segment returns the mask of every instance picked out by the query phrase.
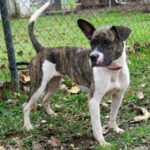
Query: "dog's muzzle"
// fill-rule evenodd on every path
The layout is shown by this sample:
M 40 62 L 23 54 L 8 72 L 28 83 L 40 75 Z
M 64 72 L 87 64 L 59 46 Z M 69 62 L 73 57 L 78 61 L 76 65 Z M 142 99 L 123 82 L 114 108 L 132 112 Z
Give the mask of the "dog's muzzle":
M 91 53 L 90 56 L 91 63 L 93 67 L 96 66 L 100 66 L 103 59 L 102 53 L 101 55 L 99 52 L 93 52 L 95 53 Z

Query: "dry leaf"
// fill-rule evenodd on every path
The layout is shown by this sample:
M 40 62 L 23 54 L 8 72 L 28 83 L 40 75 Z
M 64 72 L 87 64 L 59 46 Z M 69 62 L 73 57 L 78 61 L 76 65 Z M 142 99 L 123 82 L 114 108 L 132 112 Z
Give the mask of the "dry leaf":
M 0 81 L 0 87 L 3 87 L 4 82 L 2 81 Z
M 133 121 L 136 122 L 141 122 L 139 121 L 145 120 L 145 116 L 137 116 L 133 118 Z
M 48 122 L 46 120 L 42 120 L 41 123 L 43 123 L 43 124 Z
M 77 86 L 73 86 L 69 91 L 71 92 L 69 93 L 76 94 L 80 92 L 80 88 Z
M 143 92 L 137 92 L 138 97 L 139 99 L 143 99 L 144 97 Z
M 143 120 L 147 121 L 150 117 L 150 114 L 147 109 L 137 106 L 135 106 L 132 108 L 139 111 L 144 114 L 142 115 L 140 115 L 133 118 L 134 123 L 135 122 L 138 122 Z
M 73 149 L 75 147 L 74 144 L 70 144 L 70 145 Z
M 51 135 L 51 139 L 47 142 L 50 143 L 51 146 L 60 146 L 61 144 L 59 140 L 52 136 Z
M 68 93 L 68 87 L 64 84 L 63 83 L 60 87 L 62 91 L 64 94 L 67 93 Z
M 17 55 L 22 56 L 23 55 L 23 51 L 19 51 L 18 53 L 17 51 Z
M 59 109 L 63 109 L 66 108 L 62 105 L 55 104 L 55 107 Z
M 105 118 L 108 119 L 110 118 L 110 115 L 106 115 Z
M 134 94 L 136 92 L 133 90 L 129 90 L 128 93 L 130 94 Z
M 7 150 L 3 147 L 5 146 L 0 146 L 0 150 Z
M 144 87 L 143 88 L 147 85 L 144 83 L 140 85 L 142 86 L 140 87 Z
M 105 135 L 109 132 L 109 128 L 108 125 L 105 125 L 102 127 L 103 131 L 103 135 Z
M 20 80 L 21 81 L 24 83 L 30 82 L 30 76 L 21 75 Z
M 33 107 L 31 111 L 33 112 L 31 113 L 35 113 L 36 112 L 39 105 L 36 103 Z
M 32 150 L 44 150 L 42 146 L 40 146 L 42 145 L 37 142 L 33 141 L 32 144 Z
M 50 125 L 47 129 L 48 131 L 47 132 L 52 135 L 56 135 L 55 134 L 58 129 L 56 128 L 51 124 Z
M 137 147 L 134 149 L 132 150 L 148 150 L 148 147 L 144 146 L 139 146 L 141 147 Z
M 0 67 L 1 70 L 5 70 L 7 68 L 5 64 L 2 64 Z
M 104 110 L 108 108 L 110 106 L 106 103 L 102 103 L 102 110 Z
M 110 100 L 105 103 L 110 104 L 112 103 L 112 100 Z
M 76 84 L 74 83 L 70 80 L 69 83 L 70 87 L 74 86 Z
M 61 89 L 66 90 L 68 89 L 66 85 L 64 84 L 63 83 L 60 87 Z

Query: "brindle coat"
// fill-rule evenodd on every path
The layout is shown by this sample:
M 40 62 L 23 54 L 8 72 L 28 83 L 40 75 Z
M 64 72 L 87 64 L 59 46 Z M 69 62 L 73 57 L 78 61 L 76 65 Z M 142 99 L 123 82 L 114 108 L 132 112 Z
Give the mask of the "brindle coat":
M 113 128 L 114 131 L 118 133 L 124 131 L 118 127 L 116 121 L 118 111 L 125 91 L 129 84 L 129 71 L 126 62 L 126 58 L 124 42 L 129 36 L 131 31 L 129 28 L 125 27 L 118 26 L 106 27 L 96 30 L 95 27 L 86 21 L 81 19 L 78 20 L 78 24 L 80 28 L 89 40 L 91 45 L 91 49 L 75 47 L 67 47 L 45 48 L 38 42 L 34 35 L 33 30 L 34 22 L 39 15 L 49 6 L 49 2 L 48 2 L 38 10 L 33 15 L 30 20 L 29 27 L 29 34 L 33 45 L 37 53 L 37 55 L 32 60 L 30 64 L 31 88 L 29 97 L 28 101 L 24 105 L 24 127 L 28 130 L 33 129 L 29 117 L 31 109 L 36 102 L 39 98 L 43 98 L 43 104 L 45 105 L 47 113 L 51 115 L 55 114 L 52 110 L 49 105 L 49 97 L 53 95 L 59 87 L 61 78 L 63 75 L 67 75 L 76 82 L 76 83 L 90 88 L 89 97 L 89 107 L 92 123 L 93 134 L 101 146 L 108 145 L 108 144 L 105 140 L 102 133 L 102 129 L 100 119 L 100 112 L 99 105 L 101 98 L 107 94 L 112 94 L 112 105 L 110 115 L 110 128 Z M 111 71 L 115 69 L 116 71 Z M 120 64 L 122 65 L 120 68 Z M 116 69 L 116 67 L 120 69 Z

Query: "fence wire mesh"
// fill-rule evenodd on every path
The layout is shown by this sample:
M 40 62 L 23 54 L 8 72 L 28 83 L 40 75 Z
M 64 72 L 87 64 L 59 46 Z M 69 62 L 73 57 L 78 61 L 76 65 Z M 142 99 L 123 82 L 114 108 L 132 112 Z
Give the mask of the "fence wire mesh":
M 148 44 L 150 40 L 150 1 L 148 0 L 91 0 L 50 0 L 51 4 L 49 7 L 36 22 L 34 28 L 36 36 L 42 45 L 47 47 L 48 46 L 54 47 L 59 46 L 64 46 L 68 45 L 71 46 L 75 46 L 90 47 L 89 42 L 83 34 L 78 27 L 76 22 L 78 18 L 84 19 L 92 23 L 96 28 L 101 27 L 108 25 L 119 25 L 126 26 L 132 29 L 132 33 L 130 37 L 127 41 L 127 45 L 129 45 L 130 49 L 134 50 L 135 45 L 141 45 Z M 28 35 L 28 25 L 29 17 L 48 0 L 7 0 L 7 4 L 10 16 L 10 20 L 13 40 L 16 57 L 16 62 L 24 61 L 29 62 L 31 58 L 35 55 L 35 51 L 33 48 Z M 0 76 L 0 80 L 9 80 L 9 71 L 8 66 L 7 51 L 5 46 L 5 42 L 3 34 L 3 30 L 1 20 L 0 23 L 0 67 L 1 71 Z

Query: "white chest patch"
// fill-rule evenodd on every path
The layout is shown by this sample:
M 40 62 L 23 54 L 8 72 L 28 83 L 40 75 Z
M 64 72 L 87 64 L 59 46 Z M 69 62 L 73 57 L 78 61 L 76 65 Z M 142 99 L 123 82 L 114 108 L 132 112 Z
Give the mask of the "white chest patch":
M 120 89 L 121 87 L 119 80 L 120 80 L 119 77 L 119 72 L 113 72 L 109 70 L 106 68 L 93 68 L 94 78 L 95 89 L 95 93 L 98 97 L 99 93 L 104 96 L 107 93 L 111 94 L 111 93 L 115 92 L 115 91 Z

